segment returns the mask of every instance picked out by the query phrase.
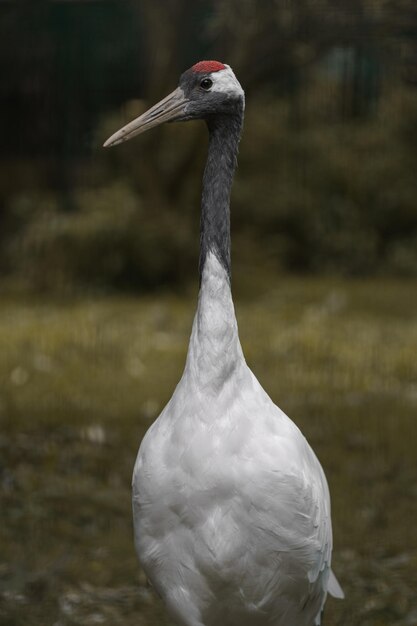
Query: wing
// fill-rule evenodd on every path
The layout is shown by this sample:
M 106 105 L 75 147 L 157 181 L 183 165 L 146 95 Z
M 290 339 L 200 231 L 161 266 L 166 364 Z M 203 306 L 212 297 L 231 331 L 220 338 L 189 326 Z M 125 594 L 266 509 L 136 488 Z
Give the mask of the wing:
M 344 598 L 344 594 L 330 566 L 333 546 L 331 516 L 330 496 L 327 481 L 323 470 L 315 454 L 307 443 L 309 454 L 309 470 L 315 477 L 311 484 L 310 499 L 310 509 L 312 513 L 312 538 L 317 547 L 314 564 L 309 572 L 309 580 L 312 585 L 313 596 L 318 583 L 321 588 L 323 595 L 322 605 L 315 620 L 315 625 L 319 626 L 321 622 L 321 617 L 328 592 L 335 598 Z

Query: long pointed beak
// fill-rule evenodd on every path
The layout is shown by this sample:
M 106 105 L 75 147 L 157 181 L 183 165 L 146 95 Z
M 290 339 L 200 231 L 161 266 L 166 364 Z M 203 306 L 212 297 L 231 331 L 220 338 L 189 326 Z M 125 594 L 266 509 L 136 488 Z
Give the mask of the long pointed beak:
M 104 147 L 114 146 L 165 122 L 174 121 L 178 121 L 183 118 L 188 101 L 181 88 L 177 89 L 140 116 L 132 121 L 112 135 L 104 144 Z

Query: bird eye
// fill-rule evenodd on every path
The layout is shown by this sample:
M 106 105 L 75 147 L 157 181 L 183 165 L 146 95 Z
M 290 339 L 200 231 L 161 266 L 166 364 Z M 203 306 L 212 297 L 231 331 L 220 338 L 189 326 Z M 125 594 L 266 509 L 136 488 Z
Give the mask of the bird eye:
M 205 90 L 209 90 L 213 84 L 213 81 L 209 78 L 205 78 L 200 82 L 200 86 Z

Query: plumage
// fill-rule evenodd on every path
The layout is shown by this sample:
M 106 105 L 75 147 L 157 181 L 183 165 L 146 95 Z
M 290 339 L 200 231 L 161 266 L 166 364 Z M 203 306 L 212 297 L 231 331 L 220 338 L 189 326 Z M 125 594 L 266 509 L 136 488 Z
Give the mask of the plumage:
M 246 364 L 239 339 L 230 285 L 230 246 L 229 199 L 244 111 L 243 91 L 230 68 L 216 62 L 201 62 L 184 74 L 171 102 L 131 123 L 127 132 L 119 131 L 106 144 L 110 145 L 139 132 L 158 116 L 165 121 L 168 107 L 174 110 L 173 119 L 180 121 L 198 117 L 206 120 L 210 135 L 208 159 L 203 179 L 200 262 L 200 292 L 183 375 L 170 401 L 145 435 L 139 450 L 133 474 L 133 510 L 136 548 L 143 568 L 174 619 L 184 626 L 318 626 L 328 591 L 337 598 L 344 595 L 331 569 L 332 535 L 329 491 L 324 473 L 313 451 L 298 428 L 270 399 Z M 211 82 L 209 99 L 204 100 L 202 90 L 207 88 L 207 77 Z M 180 110 L 177 99 L 184 101 Z

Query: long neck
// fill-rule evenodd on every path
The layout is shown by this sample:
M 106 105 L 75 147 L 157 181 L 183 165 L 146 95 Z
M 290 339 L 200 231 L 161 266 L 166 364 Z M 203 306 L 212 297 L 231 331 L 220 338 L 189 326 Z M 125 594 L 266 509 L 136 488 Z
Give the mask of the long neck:
M 243 118 L 243 110 L 242 115 L 228 118 L 218 118 L 208 123 L 210 135 L 208 157 L 203 180 L 200 255 L 200 291 L 197 311 L 194 321 L 187 358 L 186 373 L 204 394 L 213 394 L 215 398 L 222 390 L 227 389 L 227 382 L 234 372 L 240 371 L 240 365 L 245 364 L 240 344 L 231 291 L 230 276 L 230 194 Z
M 230 196 L 234 173 L 236 168 L 238 147 L 243 121 L 243 111 L 235 115 L 225 116 L 217 116 L 207 121 L 209 132 L 209 139 L 208 156 L 203 178 L 201 217 L 200 252 L 200 259 L 199 268 L 201 284 L 204 267 L 209 251 L 214 254 L 224 268 L 230 280 L 231 274 L 230 243 Z

